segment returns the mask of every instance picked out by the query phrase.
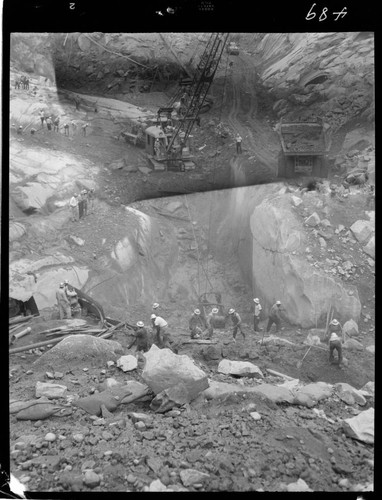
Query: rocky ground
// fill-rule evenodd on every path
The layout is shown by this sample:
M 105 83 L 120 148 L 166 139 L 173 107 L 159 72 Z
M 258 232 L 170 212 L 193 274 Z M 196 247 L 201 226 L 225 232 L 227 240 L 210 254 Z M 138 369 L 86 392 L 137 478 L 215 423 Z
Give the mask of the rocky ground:
M 270 367 L 306 382 L 324 380 L 329 383 L 347 382 L 359 388 L 374 377 L 373 356 L 366 351 L 345 351 L 349 364 L 341 370 L 328 364 L 328 353 L 314 347 L 298 371 L 296 365 L 309 347 L 301 344 L 307 333 L 286 328 L 281 333 L 282 339 L 296 342 L 295 346 L 270 342 L 261 346 L 261 336 L 254 336 L 248 324 L 245 328 L 247 338 L 232 345 L 229 330 L 216 332 L 217 343 L 212 346 L 181 344 L 187 338 L 179 329 L 173 336 L 179 347 L 179 354 L 191 355 L 212 381 L 236 383 L 235 393 L 210 400 L 200 396 L 188 406 L 173 409 L 163 414 L 153 412 L 149 406 L 152 396 L 143 401 L 123 405 L 105 418 L 97 418 L 72 405 L 79 398 L 97 392 L 108 377 L 124 383 L 128 380 L 142 381 L 142 367 L 125 373 L 115 366 L 93 360 L 78 362 L 59 373 L 57 369 L 34 364 L 35 359 L 44 357 L 44 349 L 11 355 L 11 401 L 34 399 L 36 382 L 53 382 L 68 387 L 65 395 L 52 402 L 69 410 L 69 416 L 55 416 L 33 422 L 18 420 L 11 414 L 11 471 L 32 491 L 158 491 L 162 490 L 185 491 L 286 491 L 287 485 L 301 479 L 314 491 L 359 491 L 373 480 L 373 446 L 351 438 L 343 432 L 342 420 L 352 417 L 374 405 L 372 396 L 368 396 L 361 406 L 350 400 L 345 403 L 335 394 L 308 407 L 276 401 L 271 396 L 263 396 L 245 391 L 264 382 L 273 386 L 283 384 L 284 380 L 267 372 Z M 265 379 L 239 378 L 217 373 L 217 365 L 222 356 L 227 359 L 248 360 L 255 363 L 265 374 Z M 121 330 L 113 335 L 128 355 L 127 345 L 131 337 Z M 36 333 L 33 338 L 21 339 L 17 345 L 45 337 Z M 52 371 L 58 380 L 52 380 Z M 256 411 L 261 417 L 253 416 Z
M 105 359 L 85 360 L 60 368 L 35 364 L 50 347 L 10 355 L 10 398 L 12 402 L 34 399 L 37 382 L 54 382 L 68 387 L 63 397 L 54 400 L 66 413 L 35 421 L 18 420 L 15 413 L 10 414 L 11 471 L 32 491 L 359 491 L 372 487 L 374 468 L 374 445 L 348 436 L 342 421 L 375 407 L 373 394 L 362 392 L 364 399 L 338 395 L 333 384 L 347 383 L 359 391 L 374 378 L 374 257 L 374 202 L 361 187 L 347 193 L 340 187 L 343 174 L 355 167 L 367 167 L 374 183 L 375 159 L 370 86 L 370 38 L 346 37 L 346 51 L 357 41 L 356 62 L 365 78 L 356 82 L 356 67 L 334 59 L 329 91 L 322 83 L 309 83 L 322 76 L 320 67 L 334 39 L 319 35 L 307 44 L 299 34 L 288 35 L 288 43 L 269 34 L 256 41 L 256 51 L 247 39 L 225 80 L 222 66 L 212 91 L 215 103 L 193 130 L 197 168 L 189 173 L 148 171 L 143 149 L 115 138 L 123 128 L 120 118 L 129 103 L 153 112 L 166 102 L 175 85 L 180 62 L 160 64 L 161 78 L 150 88 L 152 76 L 136 69 L 126 76 L 119 61 L 83 35 L 72 34 L 64 48 L 57 42 L 58 79 L 64 88 L 57 92 L 47 36 L 39 45 L 25 43 L 18 35 L 12 49 L 11 82 L 22 71 L 27 71 L 31 81 L 30 91 L 11 89 L 10 262 L 43 262 L 37 273 L 43 307 L 38 328 L 16 342 L 12 348 L 47 339 L 40 331 L 62 324 L 47 290 L 69 275 L 104 306 L 106 314 L 120 321 L 149 323 L 152 301 L 159 301 L 180 354 L 187 354 L 206 374 L 212 384 L 231 382 L 233 393 L 211 399 L 206 392 L 190 403 L 161 414 L 151 410 L 152 391 L 142 400 L 118 406 L 114 412 L 96 419 L 74 404 L 78 398 L 98 393 L 107 379 L 144 382 L 140 360 L 136 369 L 125 373 Z M 281 195 L 293 216 L 306 245 L 298 248 L 298 256 L 324 277 L 335 278 L 338 287 L 361 304 L 357 336 L 344 350 L 345 367 L 329 364 L 327 344 L 312 347 L 302 365 L 298 364 L 308 349 L 308 334 L 322 336 L 322 317 L 317 328 L 300 328 L 285 320 L 279 339 L 266 338 L 261 344 L 267 318 L 265 313 L 260 334 L 252 333 L 252 299 L 262 277 L 257 273 L 247 203 L 276 203 Z M 280 144 L 274 126 L 281 116 L 296 118 L 302 112 L 317 114 L 325 97 L 324 113 L 335 130 L 330 153 L 331 175 L 320 191 L 303 189 L 311 179 L 301 176 L 292 181 L 222 195 L 167 198 L 161 196 L 265 183 L 275 179 Z M 243 318 L 246 337 L 233 345 L 229 329 L 217 331 L 213 345 L 188 344 L 188 316 L 197 303 L 197 295 L 212 288 L 222 292 L 225 307 L 235 307 Z M 309 405 L 276 397 L 282 383 L 295 389 L 298 384 L 329 383 L 330 393 Z M 72 192 L 91 187 L 96 189 L 95 205 L 85 220 L 71 222 L 67 204 Z M 253 362 L 264 373 L 264 379 L 233 377 L 217 371 L 221 359 Z M 41 127 L 38 116 L 41 107 L 77 124 L 68 137 Z M 195 39 L 173 39 L 172 49 L 182 64 L 194 54 Z M 143 64 L 152 54 L 144 33 L 127 40 Z M 97 104 L 99 113 L 86 109 L 76 110 L 70 97 L 73 90 Z M 126 328 L 112 334 L 126 355 L 131 336 Z M 138 245 L 141 213 L 151 230 L 143 248 Z M 114 50 L 121 41 L 110 35 L 94 34 L 96 40 Z M 126 235 L 134 242 L 120 261 L 113 259 Z M 132 247 L 137 256 L 132 270 L 119 269 Z M 321 47 L 322 55 L 303 72 L 301 64 Z M 238 132 L 243 136 L 243 155 L 235 155 L 234 135 Z M 158 60 L 168 51 L 163 40 L 153 49 Z M 89 122 L 87 137 L 81 136 L 80 125 Z M 128 219 L 126 205 L 140 212 Z M 29 54 L 34 66 L 20 59 L 20 54 Z M 263 395 L 252 390 L 269 383 Z M 329 184 L 337 186 L 336 196 L 330 197 Z M 58 251 L 63 261 L 51 264 Z M 15 132 L 20 123 L 24 128 L 22 136 Z M 278 377 L 270 369 L 295 379 Z M 351 96 L 352 106 L 348 101 L 339 94 Z

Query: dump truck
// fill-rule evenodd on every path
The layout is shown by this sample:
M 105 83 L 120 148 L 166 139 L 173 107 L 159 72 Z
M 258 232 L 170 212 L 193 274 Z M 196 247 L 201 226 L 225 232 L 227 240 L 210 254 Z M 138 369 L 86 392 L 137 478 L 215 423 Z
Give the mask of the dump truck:
M 282 119 L 276 127 L 276 130 L 279 135 L 282 149 L 279 156 L 278 169 L 278 177 L 284 177 L 288 178 L 298 175 L 310 175 L 316 177 L 326 178 L 328 175 L 328 158 L 327 158 L 331 143 L 329 134 L 330 126 L 321 120 L 313 121 L 285 122 Z

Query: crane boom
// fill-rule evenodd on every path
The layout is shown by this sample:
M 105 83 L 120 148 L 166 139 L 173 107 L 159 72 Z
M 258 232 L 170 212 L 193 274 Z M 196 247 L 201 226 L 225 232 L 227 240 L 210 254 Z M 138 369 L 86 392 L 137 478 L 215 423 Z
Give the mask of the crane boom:
M 185 143 L 190 134 L 208 93 L 220 61 L 230 33 L 216 33 L 211 35 L 197 67 L 190 88 L 190 96 L 184 116 L 180 118 L 172 136 L 167 146 L 166 151 L 170 151 L 177 137 L 182 133 L 182 141 Z

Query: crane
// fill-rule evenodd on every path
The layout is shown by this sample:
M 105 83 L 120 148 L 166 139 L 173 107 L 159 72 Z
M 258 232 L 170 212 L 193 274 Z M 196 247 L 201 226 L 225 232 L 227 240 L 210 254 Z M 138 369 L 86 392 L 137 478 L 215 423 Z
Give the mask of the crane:
M 159 108 L 157 125 L 145 129 L 146 139 L 146 149 L 149 160 L 156 170 L 174 169 L 182 171 L 196 167 L 192 162 L 193 156 L 191 152 L 190 135 L 195 123 L 200 120 L 199 114 L 210 88 L 227 42 L 229 33 L 213 33 L 209 38 L 204 51 L 196 68 L 193 78 L 183 81 L 177 94 L 178 98 L 181 90 L 186 89 L 184 100 L 178 108 L 178 116 L 174 121 L 176 126 L 167 128 L 159 126 L 162 122 L 161 118 L 164 113 L 167 117 L 167 121 L 171 121 L 175 107 L 175 99 L 172 99 L 167 107 Z

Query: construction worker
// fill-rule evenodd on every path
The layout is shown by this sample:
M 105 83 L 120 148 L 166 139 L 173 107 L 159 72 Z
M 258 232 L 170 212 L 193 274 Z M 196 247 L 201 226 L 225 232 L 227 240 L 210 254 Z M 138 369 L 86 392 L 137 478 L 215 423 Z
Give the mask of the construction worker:
M 260 316 L 262 309 L 262 307 L 258 298 L 254 298 L 253 300 L 255 305 L 254 306 L 254 333 L 258 333 L 259 332 L 259 328 Z
M 342 328 L 338 320 L 334 319 L 329 323 L 328 334 L 326 340 L 330 341 L 329 342 L 329 362 L 334 364 L 334 350 L 336 350 L 338 355 L 338 365 L 341 365 L 342 361 L 342 341 L 343 337 Z
M 69 301 L 72 313 L 76 310 L 77 310 L 79 306 L 77 293 L 71 285 L 70 285 L 68 280 L 64 280 L 64 289 Z
M 228 311 L 228 316 L 231 320 L 233 328 L 232 333 L 233 338 L 233 342 L 236 343 L 236 337 L 238 330 L 239 330 L 242 335 L 244 339 L 246 338 L 241 326 L 242 322 L 239 314 L 232 308 Z
M 84 211 L 84 201 L 81 191 L 78 196 L 78 203 L 79 215 L 79 219 L 80 221 L 83 217 Z
M 84 123 L 81 128 L 83 133 L 83 136 L 86 136 L 86 130 L 89 125 L 88 123 Z
M 69 124 L 67 123 L 65 123 L 63 127 L 64 129 L 64 134 L 68 136 L 69 136 Z
M 204 320 L 199 309 L 195 309 L 189 320 L 189 327 L 191 339 L 197 339 L 201 337 L 206 327 L 205 321 Z
M 53 124 L 53 131 L 55 132 L 59 132 L 60 117 L 58 116 L 54 119 Z
M 73 129 L 73 134 L 75 134 L 77 130 L 77 125 L 73 119 L 71 122 L 72 123 L 70 123 Z
M 82 194 L 83 202 L 83 215 L 85 218 L 88 214 L 88 193 L 86 189 L 85 189 L 80 193 Z
M 20 125 L 17 130 L 17 134 L 22 135 L 23 129 L 24 128 Z
M 276 301 L 276 303 L 272 306 L 270 310 L 268 322 L 266 330 L 267 334 L 269 332 L 273 324 L 277 325 L 276 326 L 276 332 L 280 332 L 281 319 L 280 315 L 281 309 L 281 303 L 280 301 Z
M 41 126 L 43 127 L 44 125 L 45 115 L 43 110 L 41 109 L 39 113 L 39 115 L 41 122 Z
M 88 197 L 89 209 L 89 213 L 93 213 L 94 207 L 94 188 L 91 188 L 88 192 Z
M 130 349 L 135 343 L 136 345 L 136 351 L 140 351 L 147 352 L 148 348 L 148 333 L 142 321 L 138 321 L 136 325 L 138 327 L 133 334 L 134 338 L 127 348 Z
M 242 153 L 242 149 L 241 145 L 242 141 L 242 138 L 239 133 L 236 136 L 236 152 L 237 154 L 241 154 Z
M 206 339 L 211 339 L 213 335 L 215 324 L 215 320 L 219 312 L 219 308 L 214 307 L 211 311 L 206 317 L 206 321 L 208 332 Z
M 46 120 L 47 128 L 50 132 L 52 129 L 52 119 L 53 118 L 49 117 Z
M 65 314 L 67 318 L 71 318 L 71 314 L 70 303 L 68 298 L 65 292 L 64 283 L 60 283 L 59 288 L 56 292 L 56 297 L 59 310 L 60 318 L 60 319 L 64 319 Z
M 79 110 L 80 102 L 81 102 L 79 97 L 76 94 L 74 97 L 74 101 L 76 109 L 77 110 Z
M 15 89 L 20 89 L 20 83 L 21 83 L 19 79 L 16 79 L 15 84 Z
M 158 159 L 160 156 L 161 148 L 159 139 L 157 138 L 156 137 L 154 144 L 154 149 L 155 155 Z
M 152 325 L 153 329 L 156 334 L 155 342 L 157 346 L 161 348 L 166 347 L 170 348 L 169 341 L 169 336 L 167 332 L 168 323 L 161 317 L 156 315 L 157 314 L 152 314 L 151 317 Z
M 154 304 L 153 302 L 152 308 L 155 314 L 157 312 L 159 307 L 159 303 L 155 302 Z
M 74 194 L 69 203 L 72 214 L 72 222 L 73 222 L 77 221 L 78 209 L 78 195 L 76 194 Z

